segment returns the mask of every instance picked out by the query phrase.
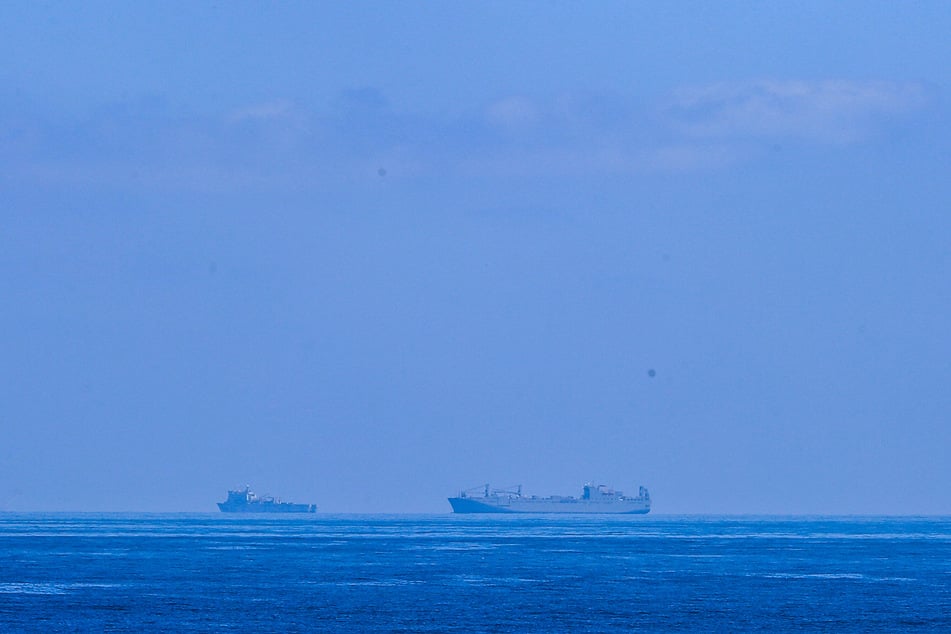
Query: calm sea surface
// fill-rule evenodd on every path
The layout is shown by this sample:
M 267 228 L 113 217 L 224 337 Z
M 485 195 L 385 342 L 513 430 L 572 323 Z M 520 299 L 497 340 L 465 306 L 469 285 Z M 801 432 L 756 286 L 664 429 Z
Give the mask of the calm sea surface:
M 222 630 L 277 631 L 662 631 L 951 631 L 951 518 L 805 518 L 453 516 L 317 516 L 281 518 L 210 515 L 78 515 L 0 514 L 0 629 L 4 631 L 167 631 Z

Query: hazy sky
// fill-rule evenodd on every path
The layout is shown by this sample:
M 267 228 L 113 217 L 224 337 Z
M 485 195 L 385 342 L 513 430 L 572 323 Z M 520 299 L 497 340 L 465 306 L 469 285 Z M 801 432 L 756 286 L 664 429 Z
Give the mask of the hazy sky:
M 524 485 L 526 492 L 573 494 L 589 479 L 629 491 L 647 485 L 659 513 L 951 513 L 951 6 L 948 2 L 606 3 L 1 3 L 0 24 L 0 510 L 208 510 L 238 483 L 335 512 L 449 512 L 446 496 L 483 483 Z

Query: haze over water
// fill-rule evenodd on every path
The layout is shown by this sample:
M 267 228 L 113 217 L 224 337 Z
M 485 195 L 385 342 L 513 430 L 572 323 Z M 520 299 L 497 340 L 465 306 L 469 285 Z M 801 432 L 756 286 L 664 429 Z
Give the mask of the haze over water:
M 151 6 L 104 2 L 84 5 L 4 3 L 0 11 L 0 284 L 0 511 L 210 511 L 237 484 L 337 512 L 445 512 L 447 495 L 486 482 L 523 485 L 527 493 L 575 495 L 588 480 L 631 492 L 648 485 L 659 513 L 949 513 L 949 284 L 949 7 L 940 1 L 903 6 L 862 2 L 747 5 L 550 4 L 382 5 L 164 3 Z

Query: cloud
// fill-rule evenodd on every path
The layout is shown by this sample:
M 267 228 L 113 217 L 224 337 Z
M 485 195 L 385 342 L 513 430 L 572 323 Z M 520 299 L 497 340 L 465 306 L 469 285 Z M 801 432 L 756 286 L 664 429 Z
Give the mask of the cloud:
M 675 92 L 665 109 L 674 130 L 688 137 L 748 138 L 791 138 L 823 143 L 851 143 L 864 139 L 884 122 L 922 107 L 927 101 L 925 91 L 920 84 L 871 81 L 830 80 L 822 81 L 771 80 L 746 83 L 722 83 L 683 88 Z
M 241 123 L 247 121 L 265 121 L 277 119 L 282 119 L 293 118 L 297 115 L 295 106 L 291 101 L 281 99 L 248 106 L 234 111 L 226 119 L 231 123 Z
M 862 141 L 927 104 L 927 93 L 919 84 L 830 80 L 817 82 L 775 80 L 685 87 L 652 104 L 617 95 L 568 94 L 545 100 L 516 94 L 475 105 L 469 112 L 440 114 L 398 111 L 375 87 L 344 91 L 320 110 L 282 99 L 267 100 L 214 115 L 177 113 L 138 102 L 101 109 L 84 118 L 52 121 L 34 118 L 0 121 L 0 168 L 7 183 L 76 187 L 86 184 L 214 190 L 327 187 L 379 180 L 379 167 L 386 167 L 388 183 L 402 178 L 451 177 L 556 177 L 565 178 L 669 172 L 710 172 L 762 159 L 778 141 L 847 145 Z
M 683 143 L 662 146 L 650 149 L 641 156 L 641 167 L 662 171 L 681 172 L 714 170 L 731 166 L 744 158 L 745 150 L 721 144 L 714 144 Z
M 389 107 L 388 101 L 383 93 L 375 87 L 360 87 L 341 91 L 337 96 L 334 103 L 337 110 L 343 112 L 381 112 L 385 110 Z
M 506 127 L 519 127 L 532 124 L 538 119 L 539 113 L 537 108 L 533 102 L 527 98 L 519 96 L 512 96 L 491 103 L 486 110 L 486 118 L 491 125 Z

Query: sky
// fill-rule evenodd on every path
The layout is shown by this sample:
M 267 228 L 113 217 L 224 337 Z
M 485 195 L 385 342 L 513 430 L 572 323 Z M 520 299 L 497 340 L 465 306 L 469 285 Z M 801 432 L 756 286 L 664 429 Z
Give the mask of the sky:
M 585 481 L 651 491 L 655 513 L 951 514 L 951 162 L 951 5 L 945 2 L 434 3 L 8 2 L 0 10 L 0 511 L 212 511 L 228 490 L 242 484 L 332 513 L 449 513 L 446 497 L 487 482 L 536 494 L 578 494 Z

